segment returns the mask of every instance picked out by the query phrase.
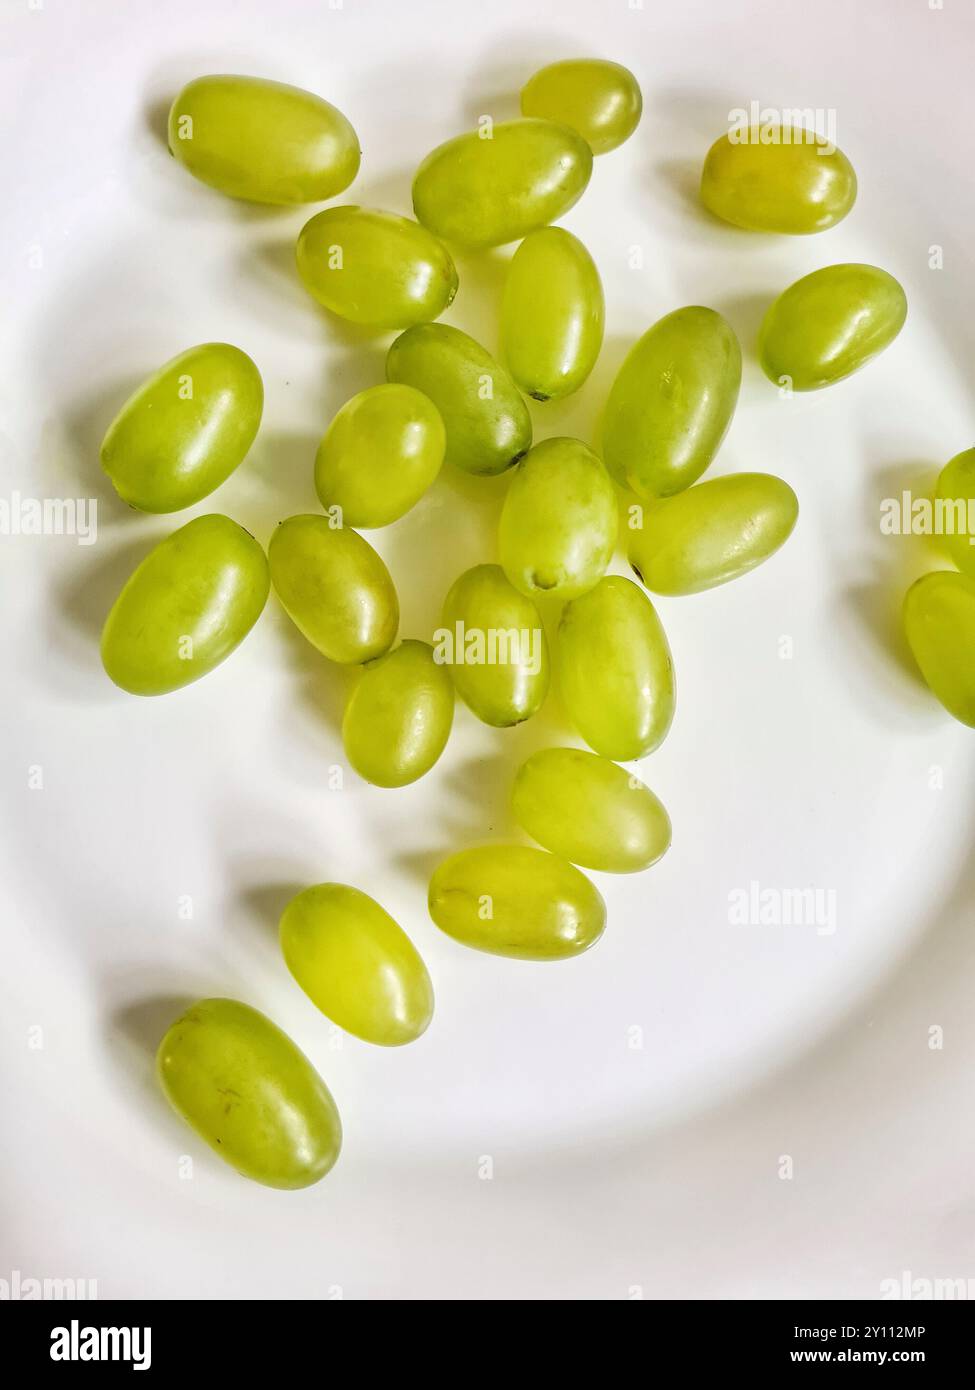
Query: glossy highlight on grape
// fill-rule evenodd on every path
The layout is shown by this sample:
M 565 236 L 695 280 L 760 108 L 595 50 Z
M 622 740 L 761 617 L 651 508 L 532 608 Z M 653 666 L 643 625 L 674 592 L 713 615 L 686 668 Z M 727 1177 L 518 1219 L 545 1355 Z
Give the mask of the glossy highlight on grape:
M 454 299 L 459 284 L 454 262 L 443 244 L 416 222 L 392 213 L 355 206 L 344 206 L 321 211 L 303 227 L 297 242 L 296 256 L 298 272 L 307 291 L 326 308 L 345 320 L 374 329 L 402 329 L 438 318 Z
M 364 668 L 347 701 L 342 728 L 343 743 L 349 763 L 363 779 L 381 787 L 400 787 L 415 781 L 431 769 L 446 747 L 453 721 L 454 687 L 446 667 L 436 661 L 432 646 L 419 640 L 408 640 Z
M 791 487 L 777 476 L 755 473 L 740 473 L 709 480 L 673 497 L 644 506 L 641 526 L 629 530 L 629 559 L 640 581 L 651 591 L 662 595 L 686 595 L 712 588 L 746 574 L 774 554 L 790 536 L 798 516 L 798 501 Z
M 515 382 L 529 395 L 540 401 L 564 398 L 578 389 L 592 372 L 602 344 L 604 325 L 604 299 L 599 273 L 588 251 L 578 239 L 562 228 L 544 228 L 526 236 L 512 257 L 507 273 L 501 309 L 503 354 Z
M 837 224 L 851 211 L 857 194 L 857 177 L 847 157 L 826 139 L 800 126 L 782 123 L 765 126 L 737 127 L 716 139 L 705 159 L 701 184 L 701 200 L 714 215 L 731 224 L 749 230 L 800 235 L 821 232 Z
M 197 78 L 186 85 L 173 101 L 168 120 L 169 151 L 196 178 L 227 195 L 249 201 L 285 205 L 322 201 L 342 192 L 356 177 L 360 161 L 359 139 L 346 117 L 335 107 L 318 96 L 294 86 L 261 78 L 218 74 Z
M 543 594 L 571 600 L 597 583 L 612 557 L 618 534 L 619 513 L 614 488 L 599 458 L 579 440 L 553 437 L 535 446 L 522 460 L 511 479 L 499 522 L 499 553 L 503 569 L 511 584 L 528 596 Z
M 592 58 L 564 60 L 547 65 L 533 75 L 521 91 L 521 108 L 523 116 L 538 117 L 562 123 L 579 132 L 587 142 L 595 155 L 603 154 L 616 148 L 631 136 L 639 123 L 642 112 L 642 95 L 638 83 L 630 71 L 618 63 Z
M 607 468 L 619 484 L 645 499 L 673 495 L 695 482 L 711 464 L 727 432 L 738 401 L 742 367 L 740 346 L 730 325 L 717 311 L 701 306 L 689 306 L 670 313 L 653 325 L 631 350 L 613 383 L 604 413 L 602 447 Z
M 263 384 L 255 363 L 241 350 L 226 343 L 207 343 L 189 349 L 167 362 L 127 400 L 107 430 L 101 449 L 101 464 L 121 498 L 131 506 L 151 513 L 167 513 L 186 508 L 203 499 L 226 480 L 246 456 L 259 430 L 264 400 Z
M 269 589 L 268 565 L 263 549 L 250 534 L 226 516 L 211 514 L 194 519 L 159 543 L 144 559 L 126 583 L 107 618 L 102 632 L 101 653 L 105 670 L 116 685 L 133 694 L 147 696 L 168 693 L 199 679 L 225 660 L 250 631 L 264 607 Z
M 815 271 L 794 283 L 777 298 L 767 312 L 760 331 L 759 354 L 762 368 L 771 381 L 794 391 L 817 390 L 834 383 L 859 370 L 894 341 L 907 318 L 907 302 L 903 289 L 894 277 L 878 267 L 861 264 L 837 264 Z
M 675 713 L 676 695 L 674 667 L 668 640 L 652 602 L 633 581 L 612 574 L 601 579 L 590 591 L 566 605 L 561 616 L 556 645 L 557 664 L 562 700 L 569 717 L 590 748 L 609 760 L 624 761 L 642 758 L 660 745 L 670 728 Z
M 365 1041 L 384 1046 L 399 1046 L 418 1039 L 430 1023 L 434 1004 L 433 989 L 425 965 L 406 933 L 374 899 L 352 886 L 326 882 L 304 890 L 291 900 L 281 918 L 279 930 L 282 952 L 293 977 L 320 1011 L 342 1028 Z
M 588 184 L 592 169 L 592 150 L 579 134 L 563 125 L 539 119 L 523 119 L 500 123 L 484 122 L 478 129 L 462 134 L 434 149 L 420 165 L 413 182 L 413 204 L 417 219 L 439 237 L 469 248 L 486 248 L 514 241 L 562 216 L 578 201 Z
M 173 1108 L 220 1157 L 243 1176 L 269 1187 L 294 1190 L 313 1185 L 328 1173 L 339 1156 L 342 1139 L 341 1121 L 331 1093 L 303 1053 L 270 1019 L 252 1007 L 232 999 L 212 998 L 195 1003 L 168 1029 L 157 1051 L 157 1073 L 160 1086 Z
M 514 844 L 492 844 L 458 852 L 441 863 L 431 878 L 428 897 L 430 916 L 440 929 L 463 945 L 494 954 L 526 960 L 551 961 L 577 956 L 597 942 L 606 923 L 605 903 L 591 882 L 575 867 L 545 850 Z
M 328 517 L 310 514 L 292 517 L 281 523 L 273 534 L 268 551 L 271 579 L 277 596 L 300 631 L 324 656 L 343 665 L 368 662 L 386 652 L 395 640 L 399 623 L 399 602 L 392 579 L 380 556 L 362 537 L 348 527 L 337 525 Z
M 496 475 L 509 469 L 528 451 L 532 441 L 532 424 L 525 402 L 507 371 L 474 339 L 457 328 L 441 324 L 423 324 L 407 330 L 392 343 L 386 359 L 387 380 L 412 386 L 429 397 L 440 412 L 446 431 L 446 458 L 452 465 L 475 475 Z

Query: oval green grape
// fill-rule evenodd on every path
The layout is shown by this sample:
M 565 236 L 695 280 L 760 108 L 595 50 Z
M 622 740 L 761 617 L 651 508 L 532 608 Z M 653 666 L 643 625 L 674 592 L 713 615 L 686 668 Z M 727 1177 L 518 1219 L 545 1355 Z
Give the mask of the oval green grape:
M 494 844 L 460 851 L 440 864 L 431 878 L 428 898 L 430 917 L 441 930 L 463 945 L 494 954 L 528 960 L 557 960 L 576 956 L 593 945 L 602 934 L 606 919 L 605 903 L 596 889 L 576 867 L 545 851 L 522 845 Z
M 711 464 L 727 432 L 737 404 L 742 372 L 741 350 L 732 328 L 720 314 L 706 307 L 690 306 L 671 312 L 651 327 L 629 352 L 610 390 L 603 425 L 603 455 L 608 469 L 618 482 L 644 499 L 675 494 L 696 481 Z
M 508 268 L 501 309 L 503 353 L 511 374 L 522 390 L 537 400 L 561 399 L 577 390 L 591 373 L 602 345 L 604 326 L 604 298 L 599 273 L 588 251 L 578 239 L 564 229 L 546 227 L 528 235 L 515 252 Z
M 263 410 L 263 384 L 256 365 L 242 350 L 225 343 L 208 343 L 193 347 L 167 362 L 126 401 L 108 429 L 101 447 L 101 464 L 121 498 L 131 506 L 150 513 L 168 513 L 191 506 L 219 487 L 244 459 L 257 434 Z
M 941 530 L 941 543 L 960 571 L 975 579 L 975 448 L 971 448 L 954 456 L 941 471 L 936 486 L 936 502 L 941 504 L 943 519 Z
M 397 383 L 384 383 L 358 393 L 339 410 L 320 444 L 315 463 L 315 488 L 326 512 L 338 507 L 345 525 L 368 528 L 383 527 L 402 517 L 416 504 L 438 476 L 445 455 L 446 435 L 443 420 L 432 400 L 413 387 Z
M 270 1019 L 252 1007 L 231 999 L 214 998 L 197 1002 L 169 1028 L 157 1051 L 157 1074 L 161 1088 L 176 1112 L 221 1158 L 242 1175 L 269 1187 L 294 1190 L 313 1185 L 328 1173 L 339 1156 L 342 1138 L 341 1121 L 331 1094 L 304 1054 Z
M 760 565 L 779 549 L 790 536 L 798 516 L 798 501 L 791 487 L 777 476 L 757 473 L 740 473 L 709 480 L 675 496 L 645 507 L 642 527 L 630 530 L 629 560 L 640 581 L 652 592 L 673 596 L 697 593 L 731 581 Z
M 538 117 L 561 123 L 577 131 L 586 141 L 596 156 L 615 149 L 631 136 L 639 123 L 642 112 L 642 96 L 639 85 L 631 72 L 618 63 L 597 59 L 573 59 L 553 63 L 537 71 L 521 91 L 521 111 L 525 117 Z
M 782 124 L 734 129 L 718 138 L 707 153 L 702 173 L 701 196 L 705 207 L 724 221 L 749 230 L 801 235 L 819 232 L 834 226 L 848 214 L 856 200 L 857 182 L 853 167 L 840 150 L 811 130 Z
M 613 762 L 594 753 L 572 748 L 547 748 L 530 756 L 516 773 L 512 795 L 513 814 L 522 828 L 545 848 L 571 862 L 592 869 L 618 873 L 642 871 L 660 859 L 671 843 L 671 822 L 663 805 L 648 787 Z
M 443 647 L 444 659 L 458 693 L 478 718 L 493 727 L 510 727 L 530 718 L 540 709 L 547 693 L 550 675 L 548 645 L 540 616 L 532 601 L 512 586 L 498 565 L 483 564 L 462 573 L 448 593 L 443 606 L 443 627 L 434 638 Z
M 543 593 L 569 600 L 597 584 L 612 557 L 618 534 L 619 515 L 615 491 L 600 459 L 579 440 L 553 437 L 535 446 L 524 458 L 513 475 L 502 509 L 499 528 L 499 550 L 502 567 L 510 582 L 527 596 Z
M 667 638 L 652 603 L 638 586 L 622 576 L 606 576 L 589 592 L 566 605 L 561 618 L 557 640 L 559 683 L 565 709 L 577 730 L 593 750 L 607 759 L 623 761 L 642 758 L 659 746 L 671 727 L 676 703 L 674 667 Z
M 250 631 L 263 609 L 269 590 L 268 564 L 263 549 L 251 535 L 225 515 L 213 514 L 195 518 L 162 541 L 145 557 L 124 586 L 106 620 L 101 639 L 101 656 L 106 672 L 117 685 L 132 694 L 147 696 L 168 693 L 199 679 L 225 660 Z
M 434 1004 L 432 984 L 424 963 L 407 935 L 375 900 L 354 887 L 327 882 L 307 889 L 291 900 L 281 918 L 279 932 L 282 951 L 290 972 L 318 1009 L 340 1027 L 365 1041 L 384 1046 L 399 1046 L 415 1040 L 428 1028 Z
M 905 596 L 903 616 L 907 639 L 924 679 L 934 695 L 953 717 L 969 727 L 975 727 L 975 580 L 966 575 L 947 571 L 939 571 L 925 575 L 913 584 Z
M 271 580 L 282 605 L 301 632 L 323 655 L 340 664 L 362 664 L 383 655 L 394 642 L 399 626 L 399 604 L 394 584 L 382 559 L 364 539 L 348 527 L 333 525 L 329 517 L 299 514 L 281 523 L 272 537 L 268 552 Z
M 365 668 L 347 701 L 342 729 L 345 752 L 352 767 L 365 780 L 381 787 L 399 787 L 412 783 L 429 771 L 439 758 L 449 738 L 454 708 L 454 688 L 449 674 L 427 643 L 410 639 Z
M 478 475 L 498 475 L 516 463 L 532 445 L 532 426 L 526 403 L 506 370 L 474 338 L 451 326 L 438 324 L 422 324 L 407 330 L 392 343 L 386 359 L 387 380 L 412 386 L 429 397 L 440 412 L 446 431 L 446 460 L 466 472 Z
M 402 329 L 438 318 L 454 299 L 458 285 L 457 271 L 448 250 L 430 232 L 416 222 L 392 213 L 355 206 L 344 206 L 320 211 L 301 229 L 296 248 L 297 267 L 304 286 L 319 303 L 343 319 L 373 329 Z
M 168 117 L 169 152 L 197 179 L 231 197 L 263 203 L 286 205 L 320 201 L 336 196 L 352 182 L 359 170 L 360 152 L 357 135 L 346 117 L 334 106 L 310 92 L 279 82 L 247 76 L 211 75 L 192 80 L 175 98 Z
M 767 312 L 759 336 L 759 359 L 768 379 L 796 391 L 818 390 L 853 374 L 886 348 L 898 335 L 907 317 L 907 300 L 898 280 L 879 268 L 864 264 L 837 264 L 815 271 L 792 284 L 776 299 Z
M 590 180 L 593 151 L 579 134 L 563 125 L 539 119 L 523 119 L 495 124 L 457 136 L 433 150 L 420 164 L 413 183 L 413 207 L 419 221 L 437 236 L 469 248 L 486 248 L 514 241 L 562 216 L 578 201 Z

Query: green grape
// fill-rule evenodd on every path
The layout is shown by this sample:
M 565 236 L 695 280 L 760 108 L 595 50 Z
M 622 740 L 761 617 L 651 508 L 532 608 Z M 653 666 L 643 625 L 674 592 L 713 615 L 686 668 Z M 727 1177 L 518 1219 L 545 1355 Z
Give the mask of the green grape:
M 664 595 L 686 595 L 713 588 L 749 572 L 776 552 L 791 534 L 798 515 L 798 501 L 791 487 L 778 477 L 757 473 L 740 473 L 709 480 L 679 495 L 645 507 L 642 527 L 631 529 L 629 556 L 633 570 L 650 591 Z
M 459 576 L 445 599 L 442 618 L 444 626 L 434 637 L 443 639 L 444 656 L 458 693 L 479 719 L 495 727 L 509 727 L 530 718 L 543 704 L 549 685 L 549 655 L 543 624 L 534 603 L 511 585 L 498 565 L 481 564 Z
M 369 388 L 352 397 L 337 413 L 319 447 L 315 467 L 315 486 L 324 509 L 338 508 L 346 525 L 369 528 L 385 526 L 405 515 L 419 500 L 438 475 L 445 455 L 446 437 L 442 416 L 430 399 L 412 386 L 390 383 Z
M 512 797 L 513 814 L 522 828 L 545 848 L 567 860 L 591 869 L 617 873 L 635 872 L 651 866 L 667 851 L 671 841 L 671 822 L 663 805 L 648 787 L 614 763 L 591 752 L 570 748 L 547 748 L 530 756 L 516 774 Z
M 417 218 L 436 235 L 469 248 L 491 247 L 514 241 L 562 216 L 578 201 L 590 180 L 593 153 L 579 134 L 565 126 L 544 120 L 521 119 L 482 127 L 445 142 L 429 154 L 420 165 L 413 182 L 413 205 Z
M 268 547 L 271 580 L 281 603 L 303 635 L 326 657 L 341 664 L 362 664 L 384 654 L 395 640 L 399 623 L 399 606 L 396 591 L 386 566 L 373 548 L 356 532 L 319 515 L 299 515 L 280 523 Z
M 936 499 L 945 505 L 947 526 L 952 528 L 943 532 L 941 543 L 959 569 L 975 579 L 975 525 L 969 527 L 969 517 L 975 514 L 975 447 L 955 455 L 940 473 L 936 488 Z
M 903 289 L 893 277 L 881 269 L 866 264 L 837 264 L 815 271 L 792 284 L 773 302 L 763 321 L 759 342 L 759 355 L 762 368 L 773 383 L 798 391 L 821 389 L 857 371 L 895 340 L 907 317 L 907 303 Z
M 601 348 L 604 325 L 604 299 L 599 273 L 588 251 L 576 237 L 561 228 L 543 228 L 526 236 L 509 263 L 502 304 L 502 337 L 504 356 L 514 379 L 524 392 L 541 401 L 565 397 L 579 388 L 591 372 Z
M 706 307 L 690 306 L 669 313 L 650 328 L 629 352 L 610 390 L 603 425 L 603 453 L 607 468 L 619 483 L 645 499 L 677 493 L 696 481 L 711 463 L 729 427 L 738 399 L 742 368 L 741 351 L 733 329 L 719 313 Z
M 447 249 L 430 232 L 416 222 L 392 213 L 353 206 L 331 207 L 317 214 L 301 229 L 296 248 L 297 269 L 306 289 L 319 303 L 343 319 L 374 329 L 402 329 L 437 318 L 453 302 L 458 286 L 457 270 Z
M 856 174 L 846 157 L 826 140 L 799 126 L 781 125 L 732 130 L 717 139 L 705 158 L 700 193 L 705 206 L 723 221 L 751 230 L 792 234 L 808 234 L 822 231 L 838 223 L 850 212 L 857 194 Z
M 261 546 L 248 532 L 224 515 L 212 514 L 195 518 L 154 547 L 129 578 L 106 619 L 101 640 L 101 656 L 107 674 L 121 688 L 136 695 L 159 695 L 188 685 L 217 667 L 243 640 L 262 612 L 269 590 L 268 564 Z
M 214 998 L 197 1002 L 168 1029 L 157 1050 L 157 1073 L 162 1090 L 175 1110 L 223 1160 L 245 1177 L 274 1188 L 295 1190 L 315 1184 L 332 1168 L 339 1155 L 342 1139 L 341 1120 L 330 1092 L 305 1055 L 269 1018 L 250 1006 L 230 999 Z
M 365 668 L 349 698 L 343 719 L 342 734 L 346 754 L 353 769 L 368 782 L 385 787 L 401 787 L 417 780 L 433 767 L 445 748 L 453 721 L 454 697 L 453 684 L 444 666 L 436 661 L 432 648 L 424 642 L 409 640 Z
M 527 406 L 507 371 L 475 340 L 458 329 L 442 324 L 422 324 L 407 330 L 392 343 L 386 359 L 387 380 L 410 385 L 429 396 L 441 414 L 446 431 L 446 459 L 467 473 L 482 475 L 502 474 L 526 453 L 532 442 L 532 426 Z
M 353 887 L 327 882 L 300 892 L 286 907 L 280 923 L 280 938 L 283 955 L 294 978 L 316 1006 L 337 1025 L 365 1041 L 394 1047 L 417 1039 L 426 1029 L 432 1016 L 434 1000 L 431 982 L 423 961 L 405 933 L 375 900 Z
M 555 855 L 523 845 L 493 844 L 460 851 L 442 862 L 431 877 L 428 899 L 430 916 L 442 931 L 464 945 L 490 953 L 528 960 L 558 960 L 581 954 L 598 940 L 606 924 L 605 904 L 596 889 L 580 871 Z
M 966 575 L 948 571 L 938 571 L 919 578 L 908 591 L 904 603 L 904 624 L 908 641 L 923 677 L 935 696 L 950 714 L 965 725 L 975 728 L 975 581 Z
M 110 425 L 101 447 L 101 464 L 121 498 L 131 506 L 152 513 L 171 513 L 195 504 L 224 482 L 243 460 L 256 437 L 263 409 L 263 384 L 255 363 L 234 345 L 209 342 L 189 349 L 165 364 L 128 399 Z
M 642 95 L 636 79 L 629 70 L 617 63 L 596 59 L 575 59 L 552 63 L 535 73 L 521 91 L 521 111 L 525 117 L 540 117 L 569 126 L 583 136 L 596 156 L 617 148 L 634 133 L 642 115 Z
M 545 593 L 568 600 L 594 586 L 611 560 L 617 539 L 619 516 L 615 492 L 601 461 L 579 440 L 554 437 L 533 447 L 514 472 L 504 503 L 499 524 L 499 548 L 502 567 L 511 583 L 524 594 Z
M 557 643 L 559 681 L 564 706 L 572 722 L 590 747 L 606 758 L 623 761 L 641 758 L 660 745 L 671 725 L 675 706 L 675 680 L 671 653 L 662 625 L 650 600 L 631 580 L 618 576 L 606 576 L 586 594 L 566 605 L 561 618 Z
M 169 150 L 196 178 L 230 196 L 257 202 L 285 205 L 321 201 L 337 195 L 351 183 L 359 170 L 360 152 L 357 134 L 343 114 L 318 96 L 298 88 L 270 80 L 245 76 L 215 75 L 192 80 L 177 96 L 168 115 Z

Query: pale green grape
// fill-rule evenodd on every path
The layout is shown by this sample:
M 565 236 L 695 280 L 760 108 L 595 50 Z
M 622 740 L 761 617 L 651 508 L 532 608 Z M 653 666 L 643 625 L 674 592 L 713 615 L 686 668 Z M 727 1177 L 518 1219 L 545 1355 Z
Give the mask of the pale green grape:
M 914 583 L 907 593 L 904 604 L 904 624 L 908 641 L 925 681 L 946 710 L 962 723 L 975 728 L 975 581 L 966 575 L 947 571 L 940 571 L 925 575 Z
M 355 130 L 339 110 L 314 94 L 286 84 L 255 77 L 214 75 L 193 80 L 176 96 L 168 117 L 169 150 L 196 178 L 230 196 L 263 203 L 291 204 L 321 201 L 337 195 L 351 183 L 359 170 L 360 150 Z
M 565 606 L 558 631 L 557 661 L 562 698 L 569 717 L 590 747 L 606 758 L 623 761 L 641 758 L 659 746 L 671 726 L 675 707 L 675 682 L 672 658 L 664 630 L 650 600 L 632 581 L 618 576 L 606 576 L 590 591 Z
M 270 1019 L 252 1007 L 230 999 L 214 998 L 197 1002 L 169 1028 L 157 1051 L 157 1074 L 163 1091 L 177 1113 L 237 1172 L 257 1182 L 279 1189 L 301 1189 L 319 1181 L 338 1160 L 342 1139 L 341 1121 L 331 1094 L 304 1054 Z
M 529 960 L 556 960 L 578 955 L 598 941 L 606 922 L 605 904 L 594 886 L 578 869 L 554 855 L 523 845 L 493 844 L 462 851 L 441 862 L 431 878 L 428 898 L 430 915 L 438 927 L 461 944 L 490 953 Z
M 718 138 L 709 151 L 702 170 L 701 197 L 707 209 L 725 221 L 745 229 L 792 234 L 807 234 L 822 231 L 838 223 L 851 210 L 858 190 L 854 170 L 843 153 L 810 130 L 782 123 L 734 129 Z
M 543 846 L 566 860 L 593 869 L 619 873 L 635 872 L 649 867 L 663 855 L 671 843 L 671 824 L 665 808 L 651 790 L 627 771 L 599 755 L 574 748 L 550 748 L 534 753 L 518 770 L 512 792 L 513 815 L 523 829 Z
M 756 473 L 740 473 L 709 480 L 678 495 L 644 507 L 641 527 L 629 530 L 629 558 L 634 571 L 648 589 L 661 595 L 686 595 L 709 589 L 745 574 L 773 555 L 791 534 L 798 515 L 798 499 L 788 484 L 775 476 Z
M 636 79 L 629 70 L 617 63 L 596 59 L 573 59 L 553 63 L 536 72 L 521 91 L 521 111 L 525 117 L 541 117 L 567 125 L 581 134 L 596 155 L 613 150 L 630 137 L 638 125 L 642 112 L 642 95 Z
M 729 427 L 737 403 L 741 378 L 741 351 L 733 330 L 721 315 L 707 307 L 689 306 L 668 314 L 649 329 L 632 349 L 619 371 L 608 398 L 603 425 L 603 455 L 607 468 L 619 483 L 644 498 L 672 495 L 696 481 L 711 463 Z
M 428 396 L 440 412 L 446 431 L 446 457 L 451 464 L 471 474 L 492 475 L 505 471 L 526 453 L 532 442 L 532 425 L 526 404 L 508 373 L 475 339 L 455 328 L 440 324 L 422 324 L 407 330 L 392 343 L 386 359 L 387 380 L 412 386 Z
M 541 619 L 532 601 L 512 586 L 499 566 L 486 564 L 473 567 L 458 578 L 445 599 L 442 618 L 443 647 L 457 691 L 479 719 L 494 727 L 509 727 L 530 718 L 542 706 L 549 686 L 549 652 Z
M 183 687 L 214 669 L 240 644 L 260 615 L 269 591 L 268 565 L 262 548 L 250 534 L 226 516 L 214 514 L 197 517 L 158 544 L 131 575 L 107 617 L 101 640 L 101 655 L 106 672 L 115 683 L 132 694 L 158 695 Z
M 583 243 L 562 228 L 544 228 L 529 234 L 517 249 L 508 268 L 501 310 L 503 354 L 516 383 L 528 394 L 541 401 L 565 397 L 578 389 L 589 375 L 597 359 L 603 339 L 604 319 L 604 298 L 598 270 Z
M 101 447 L 101 464 L 123 501 L 146 512 L 167 513 L 194 505 L 225 481 L 245 457 L 257 433 L 263 409 L 263 384 L 255 363 L 234 345 L 209 342 L 189 349 L 165 364 L 126 401 L 108 429 Z
M 353 206 L 331 207 L 317 214 L 303 227 L 297 242 L 296 258 L 299 275 L 310 294 L 330 311 L 351 322 L 375 329 L 402 329 L 437 318 L 454 299 L 459 281 L 452 258 L 440 241 L 418 223 L 392 213 Z
M 328 658 L 343 665 L 368 662 L 387 651 L 396 637 L 399 623 L 399 604 L 394 584 L 382 559 L 368 543 L 354 531 L 319 515 L 294 516 L 280 524 L 272 537 L 268 551 L 271 579 L 281 604 L 306 638 Z
M 617 539 L 619 515 L 614 488 L 599 458 L 580 441 L 565 437 L 545 440 L 529 451 L 513 475 L 500 517 L 499 544 L 501 564 L 510 582 L 525 595 L 545 593 L 570 600 L 593 586 L 603 574 L 612 556 Z
M 283 955 L 294 978 L 316 1006 L 335 1023 L 364 1041 L 394 1047 L 414 1040 L 426 1030 L 432 1016 L 434 1000 L 431 982 L 423 961 L 405 933 L 375 900 L 354 887 L 328 882 L 301 891 L 287 906 L 280 921 L 280 938 Z
M 398 787 L 414 782 L 434 765 L 446 746 L 452 724 L 454 705 L 454 688 L 446 668 L 435 661 L 433 649 L 424 642 L 409 640 L 364 668 L 346 706 L 342 729 L 345 752 L 352 767 L 365 780 L 382 787 Z
M 483 126 L 439 145 L 420 165 L 413 182 L 413 205 L 418 220 L 440 237 L 470 248 L 492 247 L 516 240 L 564 215 L 577 201 L 590 181 L 593 154 L 583 138 L 568 127 L 545 120 L 523 119 Z
M 891 275 L 879 268 L 863 264 L 839 264 L 826 267 L 799 279 L 777 298 L 767 312 L 760 332 L 759 355 L 763 370 L 774 383 L 796 391 L 819 390 L 856 372 L 895 340 L 907 317 L 907 301 L 902 287 Z
M 940 473 L 936 488 L 936 499 L 945 505 L 947 514 L 945 524 L 951 530 L 945 530 L 942 539 L 943 546 L 961 571 L 975 578 L 975 525 L 969 526 L 969 518 L 975 514 L 975 447 L 955 455 Z
M 315 467 L 315 486 L 324 509 L 340 508 L 343 521 L 352 527 L 382 527 L 400 518 L 412 508 L 437 477 L 444 458 L 446 443 L 445 427 L 439 411 L 428 397 L 408 385 L 390 383 L 368 388 L 350 399 L 337 413 L 319 447 Z

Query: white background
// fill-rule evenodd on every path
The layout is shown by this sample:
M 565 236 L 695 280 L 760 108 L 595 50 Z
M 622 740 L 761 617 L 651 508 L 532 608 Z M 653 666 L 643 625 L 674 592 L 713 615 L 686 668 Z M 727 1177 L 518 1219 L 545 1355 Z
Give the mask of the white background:
M 921 688 L 898 635 L 898 605 L 911 578 L 942 562 L 924 540 L 880 535 L 880 500 L 930 480 L 973 436 L 972 123 L 973 9 L 965 0 L 779 0 L 518 2 L 230 0 L 3 0 L 1 10 L 0 492 L 98 499 L 98 539 L 0 537 L 3 632 L 0 1276 L 96 1278 L 101 1296 L 542 1298 L 878 1296 L 884 1278 L 975 1278 L 972 740 Z M 346 774 L 344 790 L 329 790 L 345 679 L 298 636 L 272 599 L 254 633 L 219 671 L 172 697 L 140 701 L 113 688 L 98 663 L 97 633 L 120 584 L 151 543 L 188 518 L 140 517 L 119 502 L 99 471 L 98 442 L 137 380 L 187 345 L 223 338 L 250 352 L 264 375 L 268 403 L 259 441 L 239 472 L 196 511 L 225 510 L 266 541 L 279 519 L 316 506 L 311 467 L 318 437 L 343 400 L 381 377 L 386 344 L 330 319 L 306 297 L 291 267 L 294 238 L 311 210 L 274 211 L 237 205 L 196 183 L 168 156 L 161 134 L 169 101 L 187 79 L 213 70 L 267 75 L 319 91 L 349 115 L 362 139 L 362 173 L 344 199 L 408 212 L 411 171 L 428 149 L 485 115 L 515 115 L 519 87 L 542 62 L 589 53 L 624 61 L 643 85 L 646 114 L 629 144 L 597 161 L 589 191 L 564 222 L 590 246 L 606 282 L 609 333 L 588 386 L 566 407 L 533 407 L 537 436 L 593 433 L 609 384 L 627 346 L 660 315 L 686 302 L 727 313 L 747 352 L 741 405 L 715 469 L 779 472 L 800 495 L 800 524 L 785 550 L 752 576 L 706 595 L 659 602 L 678 668 L 679 710 L 671 736 L 640 772 L 671 809 L 675 846 L 658 868 L 630 879 L 596 876 L 611 918 L 600 946 L 572 963 L 527 964 L 470 953 L 439 934 L 425 915 L 425 880 L 444 852 L 516 833 L 505 806 L 512 769 L 535 746 L 572 739 L 555 704 L 518 731 L 489 731 L 461 708 L 443 760 L 419 785 L 383 793 Z M 346 1124 L 343 1158 L 323 1184 L 294 1195 L 239 1180 L 169 1112 L 152 1079 L 152 1051 L 186 1001 L 226 993 L 265 1009 L 309 1054 L 332 1088 Z M 354 882 L 379 898 L 416 940 L 435 978 L 438 1011 L 426 1037 L 400 1052 L 339 1039 L 287 975 L 276 946 L 276 917 L 295 889 L 326 878 Z M 744 234 L 708 219 L 694 198 L 701 160 L 735 106 L 830 107 L 861 184 L 854 213 L 835 230 L 806 240 Z M 783 401 L 754 365 L 754 336 L 765 304 L 799 274 L 839 260 L 871 260 L 902 280 L 912 308 L 901 339 L 859 377 L 820 393 Z M 445 473 L 414 513 L 373 539 L 401 586 L 404 636 L 430 637 L 447 585 L 469 564 L 495 558 L 494 525 L 504 485 Z M 750 884 L 836 891 L 837 930 L 729 925 L 728 894 Z M 458 259 L 462 288 L 446 318 L 497 347 L 498 292 L 506 252 Z

